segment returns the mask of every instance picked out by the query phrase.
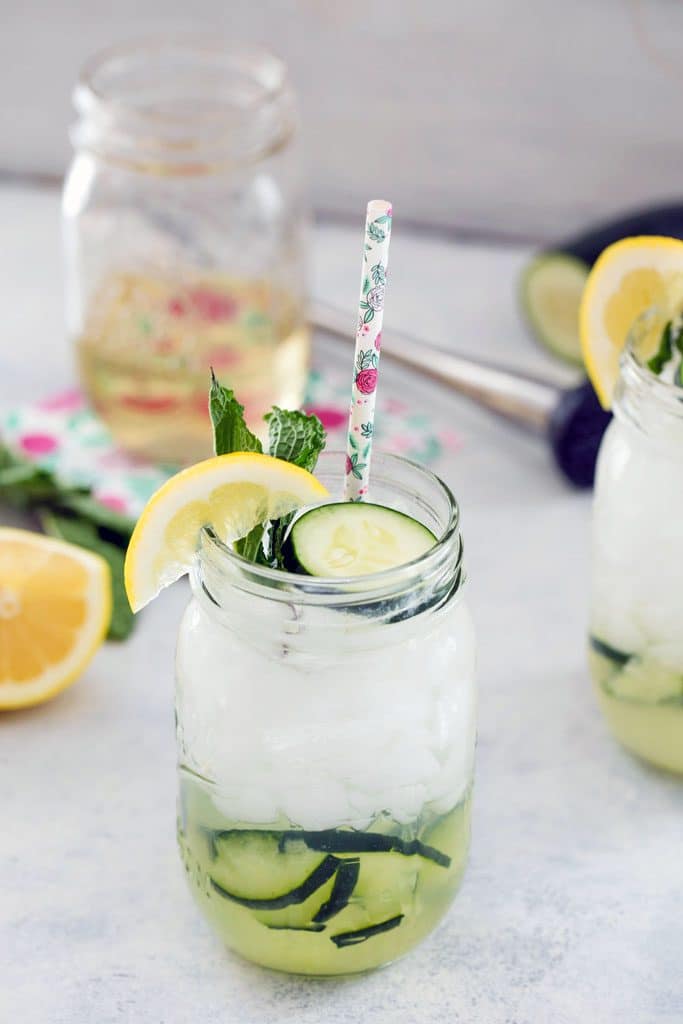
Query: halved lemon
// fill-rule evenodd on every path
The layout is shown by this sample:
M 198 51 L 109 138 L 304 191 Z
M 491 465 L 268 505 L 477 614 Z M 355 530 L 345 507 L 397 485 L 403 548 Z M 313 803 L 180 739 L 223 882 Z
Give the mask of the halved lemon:
M 74 682 L 82 672 L 104 639 L 110 621 L 112 598 L 109 567 L 102 558 L 73 545 L 21 529 L 0 528 L 0 709 L 25 707 L 47 700 Z
M 589 377 L 604 408 L 610 409 L 619 366 L 619 358 L 635 320 L 648 309 L 657 309 L 660 323 L 652 325 L 651 337 L 653 347 L 666 321 L 679 313 L 683 304 L 683 241 L 661 236 L 641 236 L 621 240 L 605 249 L 590 272 L 581 302 L 579 321 L 583 358 Z M 644 357 L 653 353 L 642 351 Z
M 188 572 L 193 560 L 202 526 L 210 525 L 223 540 L 229 543 L 245 535 L 258 524 L 281 517 L 303 506 L 317 502 L 328 495 L 326 488 L 310 473 L 288 462 L 263 454 L 238 452 L 211 458 L 182 471 L 167 481 L 151 498 L 138 521 L 130 541 L 125 561 L 125 581 L 128 598 L 133 610 L 138 611 L 158 594 L 160 590 Z

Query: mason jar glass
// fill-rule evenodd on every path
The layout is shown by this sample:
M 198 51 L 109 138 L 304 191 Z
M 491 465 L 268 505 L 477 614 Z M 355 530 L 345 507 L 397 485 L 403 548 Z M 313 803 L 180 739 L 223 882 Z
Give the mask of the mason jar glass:
M 589 649 L 590 667 L 601 707 L 614 734 L 625 747 L 647 761 L 672 772 L 683 772 L 683 597 L 681 587 L 683 551 L 683 388 L 654 374 L 646 365 L 662 326 L 662 316 L 653 311 L 638 322 L 623 355 L 614 403 L 614 417 L 603 439 L 597 466 L 593 515 L 592 584 Z
M 204 528 L 192 580 L 193 596 L 181 624 L 177 652 L 177 730 L 179 765 L 179 842 L 191 888 L 203 912 L 228 946 L 243 956 L 268 967 L 296 973 L 330 975 L 362 971 L 398 958 L 428 934 L 446 912 L 460 883 L 468 854 L 475 731 L 475 639 L 463 592 L 462 548 L 457 504 L 446 486 L 429 471 L 396 456 L 373 456 L 373 500 L 418 518 L 440 538 L 435 547 L 412 563 L 371 576 L 326 580 L 280 572 L 244 561 Z M 324 454 L 315 473 L 333 494 L 342 494 L 344 455 Z
M 168 462 L 191 462 L 211 454 L 211 433 L 206 411 L 207 374 L 211 365 L 236 393 L 254 427 L 272 406 L 298 407 L 303 397 L 309 350 L 304 304 L 304 237 L 306 222 L 298 157 L 295 104 L 284 64 L 264 51 L 230 47 L 209 39 L 145 40 L 101 53 L 85 67 L 73 96 L 79 118 L 72 135 L 76 153 L 65 183 L 63 198 L 67 323 L 76 351 L 82 384 L 91 402 L 122 446 L 137 454 Z

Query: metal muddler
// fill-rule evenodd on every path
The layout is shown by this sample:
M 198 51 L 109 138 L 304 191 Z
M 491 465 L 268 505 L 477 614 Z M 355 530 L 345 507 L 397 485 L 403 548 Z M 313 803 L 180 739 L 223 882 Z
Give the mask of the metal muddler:
M 385 332 L 391 340 L 383 350 L 383 356 L 444 384 L 503 417 L 544 436 L 550 444 L 556 464 L 567 479 L 578 487 L 592 487 L 599 444 L 611 417 L 600 405 L 591 385 L 587 381 L 572 388 L 562 388 L 536 377 L 448 351 L 389 327 Z M 309 317 L 312 327 L 352 342 L 353 330 L 346 312 L 314 299 L 310 304 Z

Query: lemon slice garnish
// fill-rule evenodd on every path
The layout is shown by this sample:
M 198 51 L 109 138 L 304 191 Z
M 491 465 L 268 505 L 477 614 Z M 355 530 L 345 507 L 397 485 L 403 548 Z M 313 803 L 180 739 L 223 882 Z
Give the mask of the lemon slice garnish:
M 155 597 L 161 589 L 189 571 L 195 555 L 201 527 L 210 525 L 222 540 L 229 543 L 245 535 L 258 524 L 280 517 L 327 496 L 327 490 L 312 474 L 288 462 L 263 454 L 239 452 L 208 459 L 182 471 L 167 481 L 150 499 L 135 528 L 128 547 L 125 566 L 126 589 L 131 606 L 136 612 Z
M 639 316 L 652 308 L 658 322 L 650 324 L 651 345 L 655 346 L 666 321 L 678 315 L 683 307 L 683 241 L 661 236 L 641 236 L 621 240 L 605 249 L 590 272 L 581 302 L 579 321 L 583 358 L 589 377 L 604 408 L 610 409 L 619 367 L 619 359 L 631 329 Z M 639 356 L 653 355 L 653 351 L 640 351 Z

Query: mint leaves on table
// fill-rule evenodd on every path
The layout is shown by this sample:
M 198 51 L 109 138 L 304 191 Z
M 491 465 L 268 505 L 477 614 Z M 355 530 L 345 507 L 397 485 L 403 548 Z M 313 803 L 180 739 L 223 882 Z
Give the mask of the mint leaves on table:
M 264 418 L 268 426 L 268 454 L 313 472 L 319 456 L 325 445 L 326 435 L 323 425 L 315 415 L 274 407 Z M 237 451 L 264 452 L 260 441 L 248 428 L 244 419 L 244 409 L 230 389 L 221 385 L 212 370 L 209 406 L 214 432 L 214 449 L 217 456 Z M 235 550 L 246 560 L 276 568 L 283 568 L 282 547 L 286 532 L 292 518 L 291 514 L 257 526 L 235 543 Z
M 112 586 L 112 615 L 108 633 L 108 639 L 125 640 L 133 629 L 134 617 L 125 593 L 124 576 L 125 544 L 123 548 L 111 540 L 107 540 L 95 523 L 84 518 L 49 509 L 45 508 L 39 510 L 39 517 L 44 530 L 49 535 L 92 551 L 105 559 L 110 567 Z
M 112 617 L 108 635 L 110 639 L 123 640 L 130 634 L 134 621 L 125 593 L 123 578 L 123 568 L 125 552 L 134 524 L 131 520 L 97 502 L 86 488 L 69 487 L 61 484 L 53 474 L 15 455 L 0 444 L 0 501 L 36 513 L 46 533 L 97 553 L 109 563 L 112 580 Z
M 26 508 L 37 502 L 53 500 L 61 495 L 62 491 L 50 473 L 25 460 L 14 455 L 6 448 L 0 445 L 0 497 L 8 503 L 20 508 Z
M 62 485 L 54 474 L 18 456 L 0 444 L 0 501 L 36 514 L 46 533 L 99 554 L 109 564 L 112 580 L 113 602 L 112 618 L 108 635 L 110 639 L 123 640 L 130 634 L 135 621 L 125 594 L 123 570 L 125 553 L 134 525 L 133 521 L 97 502 L 88 488 L 72 487 Z M 268 453 L 312 471 L 325 444 L 325 431 L 317 417 L 275 408 L 265 417 L 269 431 Z M 221 385 L 212 371 L 209 401 L 209 411 L 214 431 L 214 448 L 217 455 L 238 451 L 263 452 L 262 442 L 248 428 L 244 418 L 244 409 L 230 389 Z M 291 516 L 258 527 L 236 543 L 236 549 L 245 559 L 274 567 L 282 567 L 281 547 Z

